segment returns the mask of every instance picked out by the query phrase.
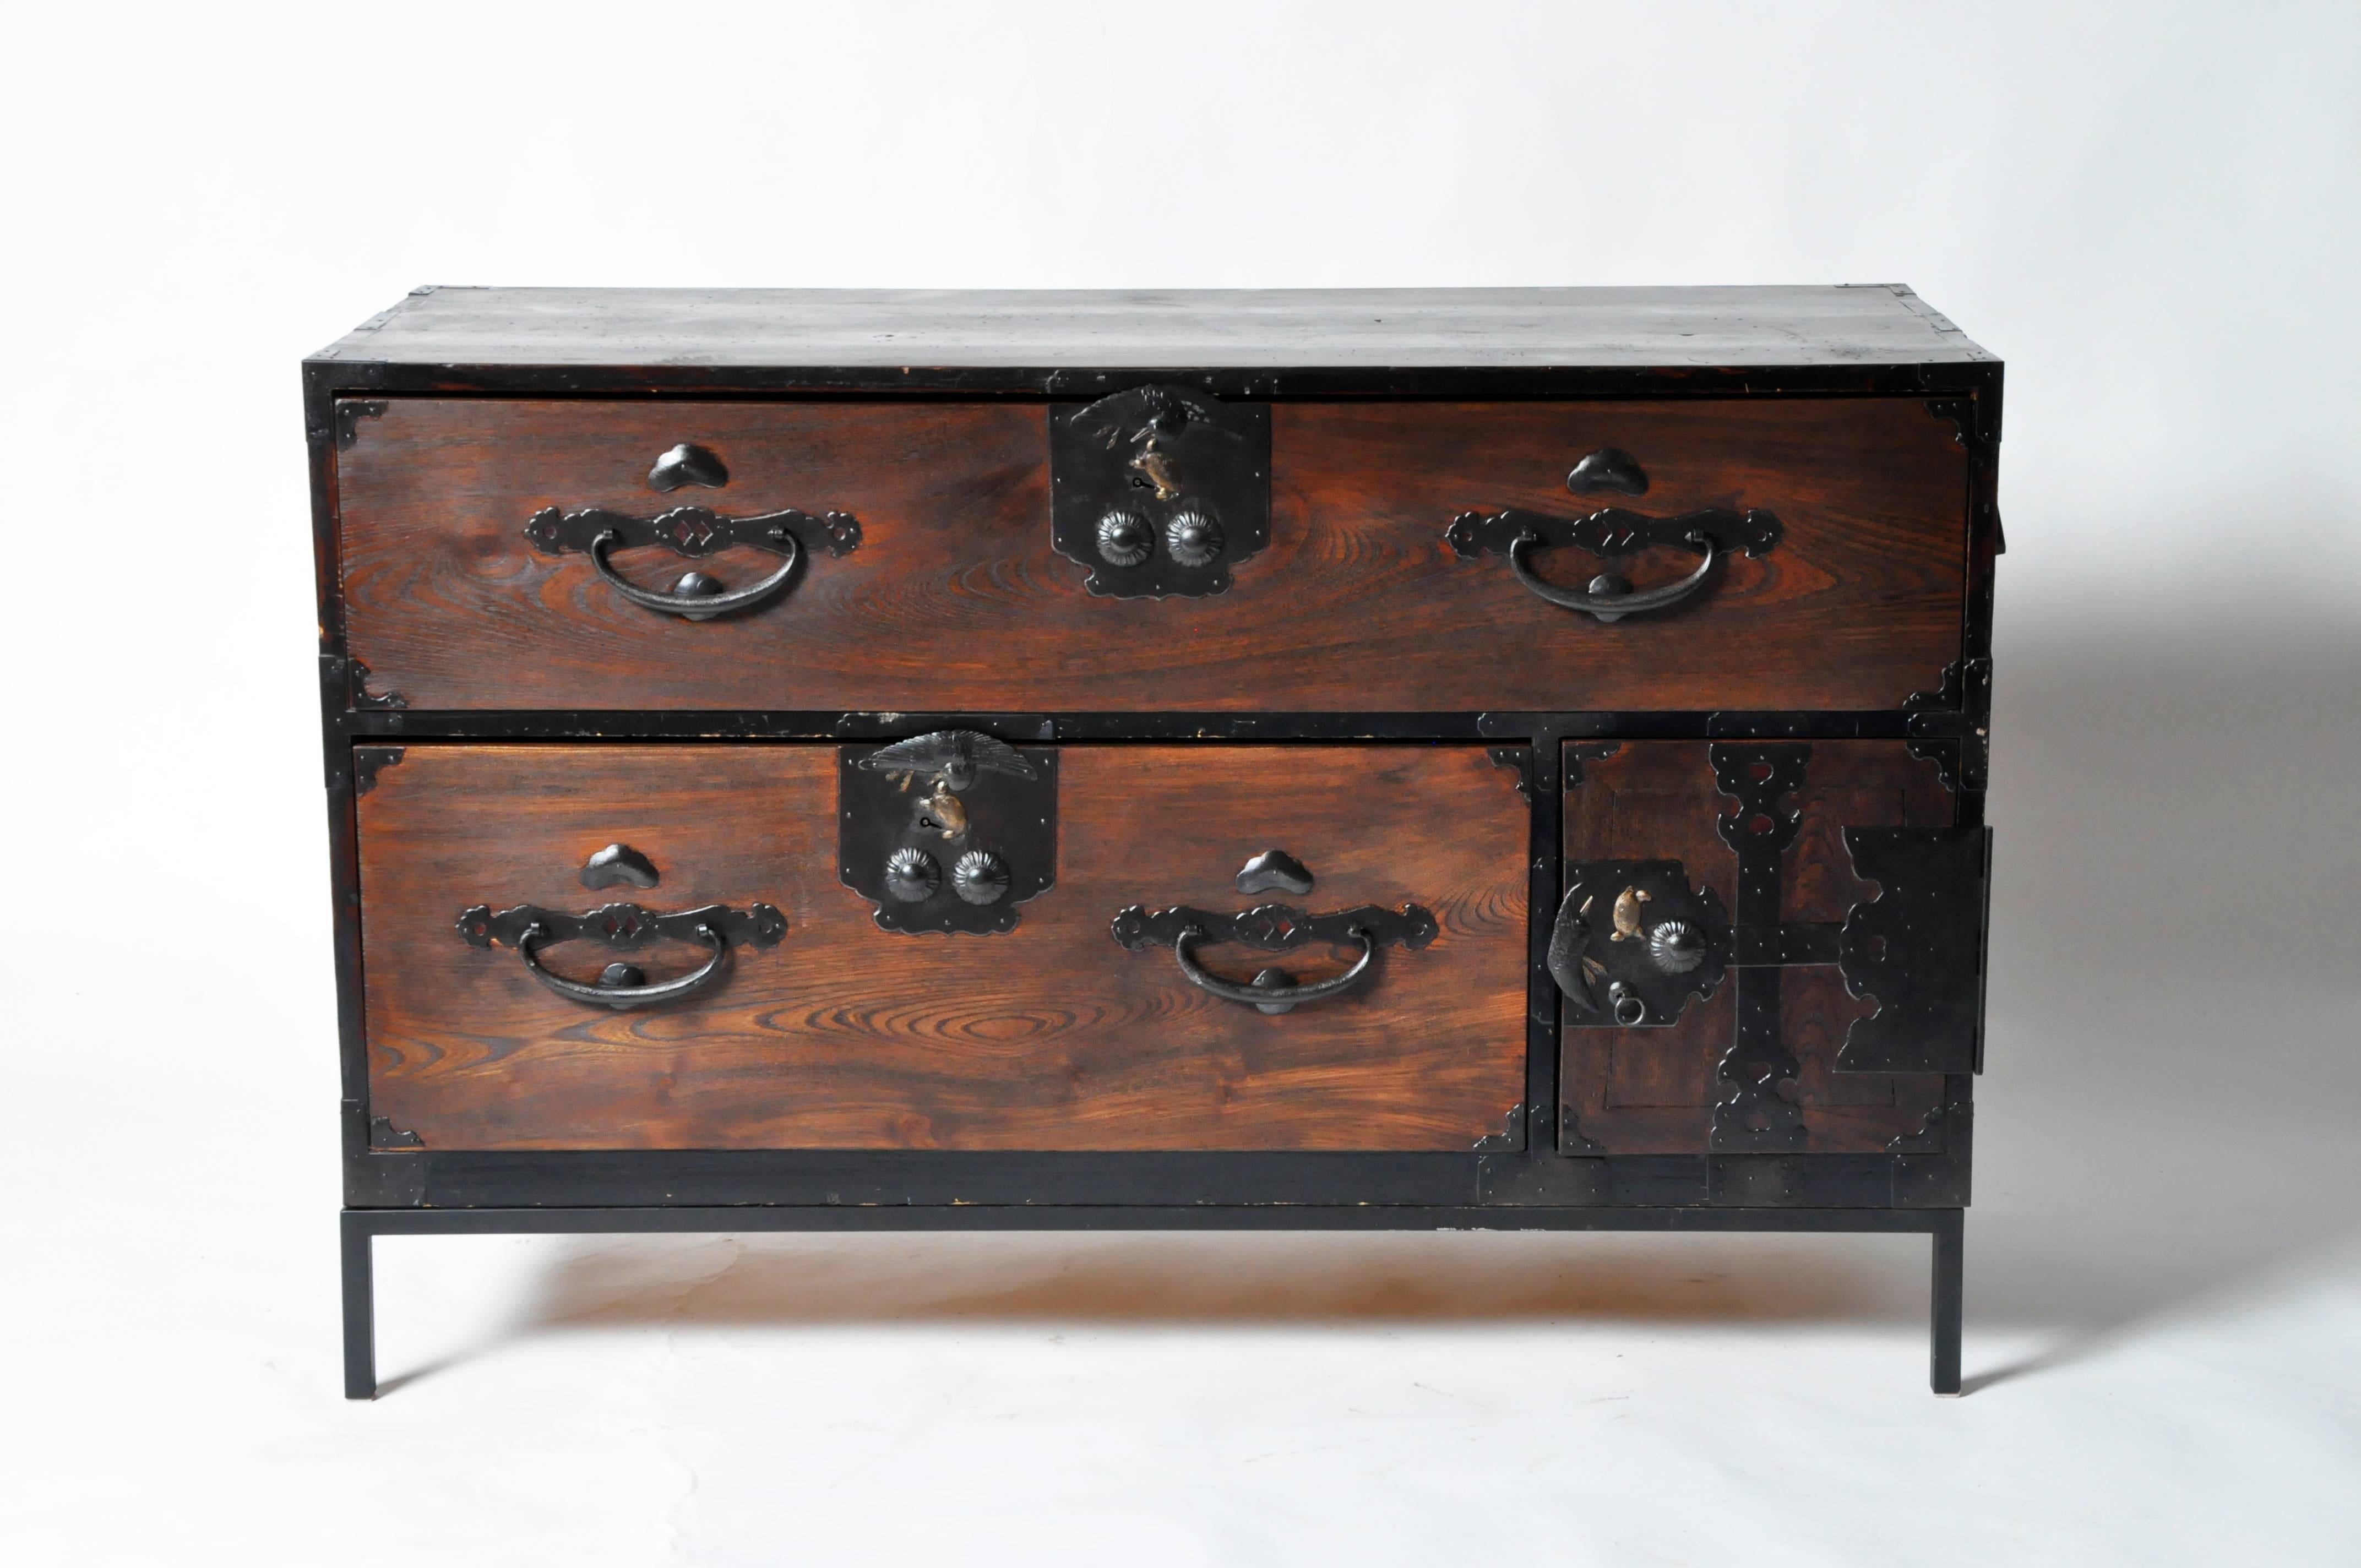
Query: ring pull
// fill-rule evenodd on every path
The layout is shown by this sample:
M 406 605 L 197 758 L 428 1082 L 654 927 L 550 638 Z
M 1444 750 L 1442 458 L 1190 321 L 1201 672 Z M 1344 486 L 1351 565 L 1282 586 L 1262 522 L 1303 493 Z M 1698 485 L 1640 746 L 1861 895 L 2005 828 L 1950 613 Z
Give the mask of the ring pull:
M 570 1001 L 620 1011 L 684 1001 L 710 988 L 724 975 L 733 946 L 770 948 L 785 937 L 788 925 L 775 906 L 758 903 L 742 911 L 720 904 L 674 913 L 653 912 L 634 904 L 617 902 L 576 916 L 527 904 L 495 914 L 485 904 L 468 907 L 457 917 L 456 933 L 470 946 L 488 949 L 498 944 L 515 948 L 526 970 L 542 985 Z M 711 951 L 706 962 L 689 974 L 651 985 L 634 966 L 611 962 L 596 983 L 575 981 L 550 970 L 540 961 L 540 949 L 561 942 L 597 941 L 612 951 L 633 952 L 660 941 L 695 941 Z
M 1356 929 L 1349 934 L 1361 942 L 1362 953 L 1344 973 L 1327 981 L 1300 985 L 1282 970 L 1266 968 L 1251 982 L 1242 985 L 1215 977 L 1198 965 L 1191 948 L 1207 934 L 1192 925 L 1177 933 L 1172 943 L 1176 962 L 1188 982 L 1217 997 L 1251 1005 L 1266 1015 L 1282 1014 L 1301 1004 L 1338 995 L 1358 984 L 1368 973 L 1377 953 L 1377 943 L 1367 931 Z

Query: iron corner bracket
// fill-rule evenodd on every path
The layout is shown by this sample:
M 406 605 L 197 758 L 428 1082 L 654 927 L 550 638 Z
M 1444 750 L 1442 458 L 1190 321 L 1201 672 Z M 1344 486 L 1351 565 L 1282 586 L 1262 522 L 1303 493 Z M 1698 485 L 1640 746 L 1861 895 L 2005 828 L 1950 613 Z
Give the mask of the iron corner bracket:
M 355 795 L 366 795 L 374 787 L 381 772 L 401 762 L 407 750 L 400 746 L 358 745 L 352 749 L 352 772 Z
M 340 453 L 351 450 L 357 444 L 360 420 L 382 417 L 390 404 L 384 400 L 339 399 L 334 405 L 333 423 L 335 446 Z
M 377 1115 L 370 1119 L 368 1144 L 370 1148 L 393 1150 L 423 1148 L 424 1143 L 418 1134 L 396 1127 L 386 1116 Z
M 407 698 L 396 690 L 376 695 L 368 689 L 371 673 L 367 665 L 357 659 L 347 659 L 346 665 L 349 705 L 355 711 L 390 711 L 406 709 L 410 706 Z
M 1500 1131 L 1477 1138 L 1471 1147 L 1477 1153 L 1503 1153 L 1520 1151 L 1525 1148 L 1528 1108 L 1521 1100 L 1505 1113 Z
M 1515 775 L 1514 786 L 1519 796 L 1530 806 L 1534 800 L 1534 750 L 1532 745 L 1493 745 L 1487 748 L 1488 762 L 1493 766 L 1512 770 Z

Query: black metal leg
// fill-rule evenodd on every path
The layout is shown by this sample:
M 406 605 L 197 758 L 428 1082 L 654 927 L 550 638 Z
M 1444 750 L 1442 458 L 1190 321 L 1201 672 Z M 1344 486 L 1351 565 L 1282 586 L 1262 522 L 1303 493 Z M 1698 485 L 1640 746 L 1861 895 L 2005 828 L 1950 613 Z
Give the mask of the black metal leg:
M 373 1399 L 378 1389 L 375 1365 L 372 1234 L 362 1216 L 348 1210 L 341 1214 L 341 1256 L 345 1382 L 346 1398 L 353 1399 Z
M 1939 1212 L 1932 1236 L 1931 1386 L 1937 1396 L 1956 1397 L 1961 1390 L 1961 1343 L 1963 1315 L 1963 1210 Z

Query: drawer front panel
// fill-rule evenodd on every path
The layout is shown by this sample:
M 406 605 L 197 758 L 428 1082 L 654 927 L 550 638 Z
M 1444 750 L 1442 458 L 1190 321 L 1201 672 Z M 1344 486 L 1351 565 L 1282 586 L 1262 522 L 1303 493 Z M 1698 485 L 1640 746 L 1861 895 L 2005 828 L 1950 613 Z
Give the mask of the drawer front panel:
M 1895 708 L 1960 655 L 1968 464 L 1950 426 L 1916 400 L 1730 398 L 1640 402 L 1279 403 L 1271 407 L 1270 537 L 1210 596 L 1120 599 L 1088 592 L 1089 571 L 1052 547 L 1048 409 L 1040 403 L 815 402 L 742 404 L 395 399 L 351 427 L 337 469 L 347 642 L 378 692 L 396 692 L 412 708 L 680 708 L 946 712 L 1348 711 Z M 1465 554 L 1445 541 L 1455 516 L 1512 509 L 1567 523 L 1608 507 L 1666 522 L 1704 511 L 1774 517 L 1778 538 L 1757 556 L 1725 548 L 1683 603 L 1609 623 L 1539 598 L 1502 554 Z M 1644 591 L 1687 576 L 1700 557 L 1674 543 L 1607 560 L 1572 543 L 1538 549 L 1521 562 L 1545 587 L 1579 590 L 1606 570 Z M 719 619 L 688 620 L 642 603 L 692 568 L 734 592 L 783 577 L 776 592 Z M 1568 473 L 1593 451 L 1628 453 L 1647 488 L 1568 492 Z M 735 525 L 787 515 L 796 554 L 778 539 L 729 541 Z M 618 581 L 604 580 L 588 549 L 604 516 L 623 520 L 601 558 Z M 681 444 L 712 460 L 674 465 L 652 488 L 650 468 Z
M 1523 1094 L 1528 808 L 1481 746 L 1070 746 L 1058 751 L 1056 877 L 1010 931 L 985 936 L 891 933 L 840 876 L 837 748 L 816 745 L 417 745 L 380 770 L 357 803 L 371 1113 L 430 1149 L 697 1148 L 1274 1149 L 1466 1150 L 1501 1129 Z M 532 905 L 573 916 L 623 899 L 651 912 L 774 907 L 785 925 L 774 946 L 732 943 L 719 983 L 682 1002 L 620 1011 L 568 1000 L 535 981 L 511 946 L 473 944 L 456 928 L 463 909 Z M 1110 925 L 1127 905 L 1235 912 L 1276 900 L 1314 912 L 1418 904 L 1435 917 L 1430 942 L 1385 948 L 1353 990 L 1271 1016 L 1191 984 L 1169 946 L 1123 947 Z M 1215 980 L 1244 982 L 1276 963 L 1307 984 L 1340 976 L 1357 950 L 1320 943 L 1276 958 L 1233 945 L 1203 945 L 1192 960 Z M 1248 858 L 1277 848 L 1310 869 L 1312 892 L 1242 894 L 1233 882 Z M 620 841 L 652 866 L 656 884 L 586 888 L 578 874 L 590 854 Z M 682 939 L 629 953 L 652 986 L 684 977 L 711 958 L 702 943 Z M 537 959 L 561 979 L 589 984 L 609 955 L 586 939 L 541 947 Z
M 1882 1003 L 1850 993 L 1833 928 L 1885 889 L 1859 876 L 1846 828 L 1948 829 L 1957 806 L 1935 763 L 1912 758 L 1904 742 L 1858 741 L 1764 744 L 1652 741 L 1569 748 L 1563 848 L 1569 890 L 1585 862 L 1615 862 L 1614 873 L 1598 878 L 1590 922 L 1600 928 L 1631 912 L 1630 946 L 1638 949 L 1662 919 L 1784 931 L 1798 948 L 1819 926 L 1817 961 L 1748 969 L 1717 956 L 1689 974 L 1717 981 L 1708 995 L 1631 996 L 1632 1026 L 1617 1026 L 1609 977 L 1595 970 L 1590 1006 L 1562 1003 L 1562 1153 L 1628 1155 L 1777 1152 L 1884 1153 L 1893 1140 L 1916 1135 L 1944 1098 L 1940 1073 L 1847 1070 L 1845 1050 L 1852 1022 L 1877 1014 Z M 1686 890 L 1655 881 L 1653 896 L 1626 906 L 1617 894 L 1626 884 L 1651 891 L 1647 872 L 1631 862 L 1677 862 Z M 1761 851 L 1753 888 L 1731 843 L 1756 833 L 1785 846 Z M 1675 906 L 1686 890 L 1711 894 L 1707 916 Z M 1977 942 L 1981 908 L 1966 921 L 1960 938 Z

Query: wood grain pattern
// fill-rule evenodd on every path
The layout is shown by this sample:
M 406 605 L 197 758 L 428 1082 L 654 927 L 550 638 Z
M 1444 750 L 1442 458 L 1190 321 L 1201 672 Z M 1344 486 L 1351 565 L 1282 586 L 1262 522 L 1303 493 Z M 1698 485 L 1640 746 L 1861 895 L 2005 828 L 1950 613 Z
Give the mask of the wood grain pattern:
M 1561 1097 L 1582 1135 L 1613 1154 L 1698 1153 L 1710 1147 L 1711 1109 L 1721 1088 L 1715 1069 L 1734 1040 L 1736 986 L 1726 981 L 1710 999 L 1694 1003 L 1670 1027 L 1640 1029 L 1563 1028 Z M 1564 852 L 1566 860 L 1678 858 L 1693 880 L 1716 889 L 1726 908 L 1735 908 L 1736 858 L 1718 836 L 1716 819 L 1735 804 L 1718 794 L 1706 742 L 1645 741 L 1622 745 L 1609 759 L 1584 761 L 1582 783 L 1565 793 Z M 1946 826 L 1956 808 L 1932 764 L 1911 759 L 1900 741 L 1813 741 L 1805 791 L 1795 800 L 1804 820 L 1782 868 L 1782 919 L 1801 922 L 1842 921 L 1853 903 L 1876 891 L 1854 877 L 1839 833 L 1843 826 Z M 1833 966 L 1784 970 L 1781 982 L 1781 1029 L 1800 1067 L 1797 1094 L 1811 1153 L 1880 1153 L 1894 1135 L 1915 1131 L 1941 1097 L 1941 1076 L 1836 1073 L 1833 1061 L 1851 1019 L 1872 1009 L 1850 997 Z
M 1992 358 L 1902 285 L 1874 285 L 1468 289 L 1141 291 L 714 290 L 437 287 L 422 290 L 314 357 L 361 364 L 871 367 L 894 371 L 900 385 L 928 386 L 942 372 L 1006 369 L 1049 371 L 1204 367 L 1602 366 L 1786 367 L 1964 363 Z
M 1511 779 L 1476 746 L 1072 746 L 1062 751 L 1058 880 L 1009 935 L 983 938 L 888 935 L 836 873 L 834 748 L 822 745 L 488 745 L 415 743 L 358 803 L 371 1108 L 432 1148 L 1466 1149 L 1500 1127 L 1524 1084 L 1527 812 Z M 588 908 L 627 890 L 588 894 L 575 878 L 588 853 L 620 839 L 654 860 L 662 883 L 632 897 L 653 909 L 768 901 L 785 912 L 790 930 L 778 948 L 738 955 L 721 989 L 692 1004 L 618 1014 L 566 1003 L 530 980 L 512 951 L 469 948 L 452 928 L 460 908 L 478 902 Z M 1112 915 L 1132 902 L 1245 908 L 1230 880 L 1249 855 L 1276 846 L 1307 861 L 1318 879 L 1311 907 L 1418 901 L 1436 913 L 1442 934 L 1423 951 L 1389 951 L 1363 990 L 1272 1018 L 1190 988 L 1166 951 L 1126 952 L 1108 934 Z M 1350 952 L 1290 955 L 1288 967 L 1308 981 L 1341 971 Z M 1272 959 L 1214 946 L 1206 964 L 1242 980 Z M 544 956 L 559 972 L 593 977 L 604 956 L 560 946 Z M 683 973 L 701 953 L 647 953 L 651 979 Z
M 1050 549 L 1044 404 L 833 401 L 732 403 L 394 399 L 338 459 L 349 652 L 415 708 L 664 708 L 1038 712 L 1888 708 L 1935 685 L 1960 645 L 1967 464 L 1949 426 L 1913 399 L 1695 399 L 1637 402 L 1314 402 L 1275 405 L 1272 541 L 1217 598 L 1115 601 L 1086 594 L 1082 570 Z M 1763 560 L 1730 559 L 1697 599 L 1675 610 L 1605 625 L 1528 594 L 1499 558 L 1459 561 L 1442 540 L 1458 510 L 1516 506 L 1576 515 L 1592 508 L 1563 489 L 1573 463 L 1606 444 L 1634 452 L 1654 481 L 1639 507 L 1668 513 L 1708 506 L 1768 508 L 1783 519 L 1786 539 Z M 653 456 L 681 440 L 712 446 L 732 471 L 727 489 L 695 492 L 695 503 L 745 514 L 789 506 L 854 512 L 865 532 L 855 554 L 814 560 L 781 598 L 742 615 L 696 624 L 621 602 L 581 557 L 534 554 L 520 531 L 544 505 L 661 510 L 642 477 Z M 660 587 L 687 564 L 654 549 L 619 553 L 619 570 Z M 744 550 L 700 565 L 735 587 L 769 569 L 774 557 Z M 1536 563 L 1552 580 L 1582 583 L 1601 563 L 1565 550 Z M 1657 551 L 1631 566 L 1643 585 L 1684 572 L 1693 557 Z

